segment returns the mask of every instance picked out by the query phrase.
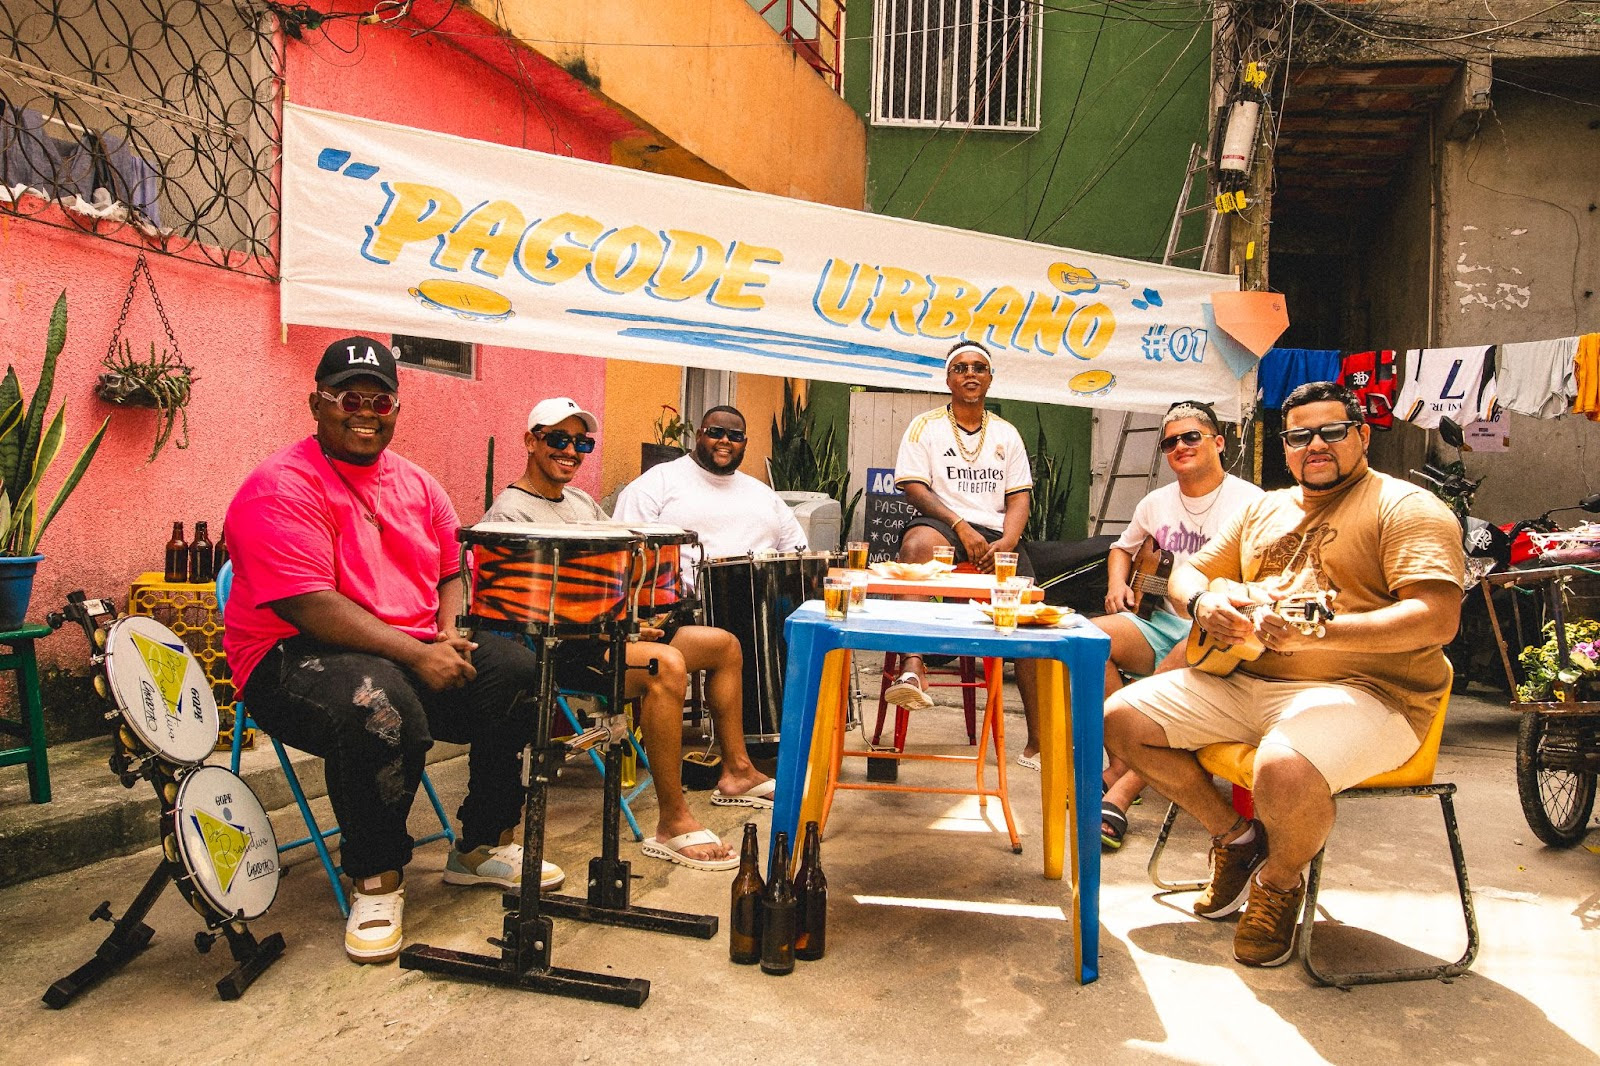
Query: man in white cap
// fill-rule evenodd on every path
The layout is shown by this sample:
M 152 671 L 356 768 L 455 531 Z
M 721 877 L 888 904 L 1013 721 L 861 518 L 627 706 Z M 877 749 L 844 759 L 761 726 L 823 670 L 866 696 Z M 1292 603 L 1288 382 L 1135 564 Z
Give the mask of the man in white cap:
M 975 342 L 960 342 L 946 354 L 946 373 L 951 402 L 913 419 L 902 438 L 896 462 L 896 484 L 920 513 L 903 532 L 898 558 L 903 562 L 929 562 L 937 547 L 952 546 L 956 563 L 969 562 L 980 572 L 993 573 L 996 551 L 1017 552 L 1018 575 L 1032 577 L 1033 570 L 1020 541 L 1030 513 L 1032 478 L 1026 449 L 1016 427 L 986 409 L 985 401 L 994 373 L 988 350 Z M 891 703 L 910 709 L 927 708 L 933 703 L 924 690 L 925 674 L 921 655 L 909 654 L 902 659 L 902 673 L 884 694 Z M 1032 661 L 1016 662 L 1016 678 L 1029 727 L 1023 758 L 1036 758 L 1039 749 Z
M 663 628 L 643 627 L 640 640 L 627 645 L 626 693 L 640 699 L 642 727 L 659 807 L 656 834 L 641 845 L 645 854 L 699 870 L 726 870 L 738 865 L 736 854 L 690 812 L 681 784 L 681 755 L 684 702 L 690 671 L 707 671 L 706 694 L 722 750 L 721 777 L 710 801 L 715 805 L 771 808 L 774 783 L 753 766 L 745 746 L 742 719 L 742 654 L 736 638 L 721 629 L 684 624 L 675 618 L 659 620 Z M 541 400 L 530 412 L 525 440 L 528 457 L 524 473 L 496 497 L 483 521 L 545 524 L 611 521 L 591 496 L 570 484 L 593 449 L 599 420 L 568 397 Z M 605 642 L 572 640 L 556 650 L 556 680 L 561 687 L 586 692 L 610 691 Z

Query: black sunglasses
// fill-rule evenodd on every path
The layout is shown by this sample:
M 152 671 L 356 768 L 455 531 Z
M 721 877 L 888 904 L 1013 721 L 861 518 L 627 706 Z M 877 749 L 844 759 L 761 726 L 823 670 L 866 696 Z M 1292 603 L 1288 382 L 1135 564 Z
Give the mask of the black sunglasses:
M 957 375 L 972 374 L 983 376 L 991 373 L 992 369 L 988 364 L 979 362 L 958 362 L 949 365 L 949 372 Z
M 1181 443 L 1191 447 L 1197 446 L 1202 440 L 1214 435 L 1196 430 L 1166 436 L 1160 440 L 1159 447 L 1162 453 L 1169 454 Z
M 393 393 L 383 392 L 372 394 L 364 394 L 351 390 L 343 391 L 333 394 L 319 390 L 318 396 L 330 403 L 335 404 L 343 413 L 353 414 L 358 413 L 364 406 L 370 408 L 375 416 L 383 417 L 398 410 L 401 401 Z
M 589 454 L 595 449 L 596 441 L 593 437 L 583 434 L 576 435 L 560 430 L 548 430 L 540 438 L 548 447 L 555 451 L 562 451 L 571 445 L 578 454 Z
M 1352 427 L 1359 425 L 1357 421 L 1347 420 L 1328 423 L 1314 428 L 1298 428 L 1282 430 L 1279 435 L 1288 448 L 1298 450 L 1308 447 L 1314 436 L 1320 436 L 1323 441 L 1330 444 L 1341 442 L 1347 438 Z
M 747 438 L 746 430 L 712 426 L 701 428 L 701 433 L 711 440 L 720 440 L 725 438 L 734 443 L 744 443 Z

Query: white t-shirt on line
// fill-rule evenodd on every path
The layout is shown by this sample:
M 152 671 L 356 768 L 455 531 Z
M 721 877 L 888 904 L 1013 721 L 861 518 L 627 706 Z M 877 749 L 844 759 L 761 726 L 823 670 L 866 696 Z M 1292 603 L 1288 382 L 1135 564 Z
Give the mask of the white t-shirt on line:
M 1015 427 L 994 414 L 987 415 L 987 428 L 974 433 L 962 430 L 959 445 L 948 405 L 917 416 L 908 427 L 902 439 L 896 461 L 895 478 L 898 488 L 914 482 L 928 486 L 940 502 L 971 525 L 1003 530 L 1006 498 L 1013 493 L 1032 490 L 1032 478 L 1027 452 Z M 963 447 L 969 455 L 976 448 L 977 455 L 970 461 L 963 456 Z

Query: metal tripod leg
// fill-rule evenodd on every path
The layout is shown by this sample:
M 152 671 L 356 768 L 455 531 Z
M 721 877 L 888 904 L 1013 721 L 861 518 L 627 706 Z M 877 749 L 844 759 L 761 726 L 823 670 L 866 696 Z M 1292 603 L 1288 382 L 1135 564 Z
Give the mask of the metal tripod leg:
M 55 1009 L 63 1008 L 79 994 L 119 968 L 144 950 L 153 937 L 153 929 L 143 923 L 143 919 L 173 877 L 169 863 L 162 862 L 148 879 L 122 918 L 115 921 L 113 929 L 99 946 L 94 957 L 67 976 L 53 983 L 43 995 L 44 1004 Z M 90 920 L 112 920 L 107 900 L 90 916 Z

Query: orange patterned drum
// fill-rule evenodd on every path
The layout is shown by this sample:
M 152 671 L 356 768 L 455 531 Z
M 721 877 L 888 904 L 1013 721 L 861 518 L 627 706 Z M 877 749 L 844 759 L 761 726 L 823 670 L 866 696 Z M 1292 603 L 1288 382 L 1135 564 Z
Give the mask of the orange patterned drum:
M 656 620 L 669 611 L 694 605 L 692 594 L 684 580 L 683 551 L 686 546 L 698 546 L 698 533 L 667 525 L 637 525 L 629 528 L 643 539 L 643 563 L 636 582 L 635 615 L 642 622 Z
M 606 636 L 633 628 L 630 600 L 641 558 L 641 537 L 624 527 L 594 523 L 553 525 L 489 522 L 458 530 L 458 539 L 470 549 L 473 578 L 468 620 L 472 625 L 489 629 L 549 636 Z

